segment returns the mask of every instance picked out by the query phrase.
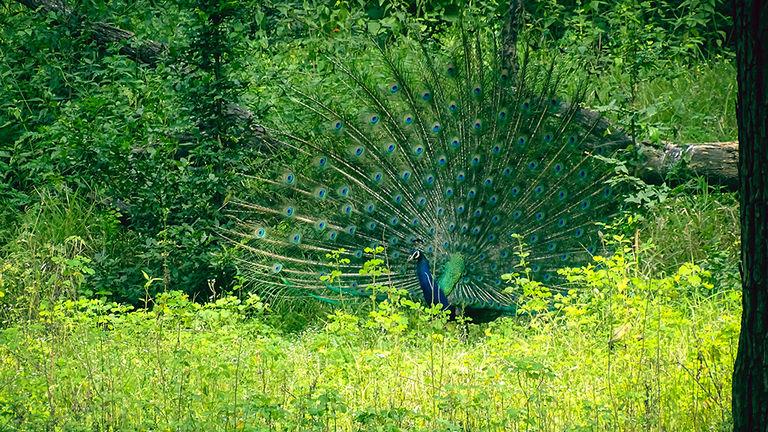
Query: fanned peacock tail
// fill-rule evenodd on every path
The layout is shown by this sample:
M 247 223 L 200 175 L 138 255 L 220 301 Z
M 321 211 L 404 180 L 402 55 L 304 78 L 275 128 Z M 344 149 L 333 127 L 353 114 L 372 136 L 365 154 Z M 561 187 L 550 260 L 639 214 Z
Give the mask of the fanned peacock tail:
M 579 87 L 567 103 L 555 95 L 561 81 L 553 66 L 536 67 L 526 59 L 514 73 L 502 68 L 494 49 L 482 50 L 493 43 L 466 37 L 453 59 L 431 58 L 422 45 L 417 55 L 401 55 L 373 42 L 363 48 L 379 50 L 377 61 L 364 69 L 337 59 L 333 65 L 343 73 L 345 90 L 329 94 L 312 94 L 292 88 L 293 100 L 322 124 L 320 133 L 299 135 L 282 126 L 272 129 L 273 160 L 290 159 L 290 165 L 277 167 L 273 161 L 252 177 L 261 190 L 252 201 L 236 201 L 232 211 L 239 221 L 238 229 L 222 232 L 246 252 L 242 262 L 260 291 L 284 295 L 299 294 L 324 299 L 369 293 L 373 279 L 359 272 L 369 256 L 364 249 L 383 244 L 391 272 L 386 281 L 420 294 L 418 274 L 407 260 L 416 247 L 441 275 L 434 280 L 452 305 L 505 310 L 514 305 L 514 295 L 506 293 L 499 274 L 511 271 L 519 241 L 512 234 L 522 235 L 533 274 L 543 282 L 556 282 L 558 268 L 585 263 L 599 247 L 596 222 L 613 213 L 616 201 L 612 187 L 606 183 L 614 169 L 594 155 L 605 145 L 593 126 L 574 120 L 585 91 Z M 320 278 L 334 270 L 342 273 L 331 283 Z M 326 255 L 344 249 L 334 265 Z

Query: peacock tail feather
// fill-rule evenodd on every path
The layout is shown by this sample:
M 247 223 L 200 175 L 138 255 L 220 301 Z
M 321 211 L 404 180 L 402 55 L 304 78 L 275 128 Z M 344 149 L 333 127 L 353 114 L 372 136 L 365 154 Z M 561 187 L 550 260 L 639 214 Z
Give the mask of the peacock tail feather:
M 557 283 L 557 268 L 585 263 L 600 247 L 597 224 L 616 211 L 615 188 L 607 183 L 614 169 L 595 154 L 604 154 L 605 143 L 593 124 L 575 120 L 586 89 L 578 86 L 567 102 L 557 95 L 563 76 L 552 63 L 539 67 L 525 57 L 515 72 L 503 68 L 491 38 L 465 36 L 454 56 L 431 56 L 421 43 L 406 54 L 371 41 L 363 50 L 377 50 L 376 61 L 363 67 L 339 58 L 331 61 L 344 78 L 329 93 L 314 94 L 291 87 L 292 100 L 317 122 L 314 132 L 298 134 L 282 124 L 271 129 L 272 157 L 249 178 L 259 187 L 259 194 L 251 200 L 234 200 L 231 211 L 239 227 L 221 233 L 243 250 L 242 265 L 260 291 L 276 295 L 301 295 L 324 299 L 368 295 L 373 285 L 387 282 L 419 294 L 419 281 L 407 258 L 418 245 L 435 269 L 443 269 L 437 283 L 453 305 L 504 310 L 514 305 L 514 294 L 507 293 L 499 275 L 512 270 L 519 242 L 512 234 L 522 236 L 533 275 L 542 282 Z M 376 246 L 386 247 L 382 257 L 392 273 L 375 276 L 361 270 Z M 278 167 L 280 158 L 292 161 Z

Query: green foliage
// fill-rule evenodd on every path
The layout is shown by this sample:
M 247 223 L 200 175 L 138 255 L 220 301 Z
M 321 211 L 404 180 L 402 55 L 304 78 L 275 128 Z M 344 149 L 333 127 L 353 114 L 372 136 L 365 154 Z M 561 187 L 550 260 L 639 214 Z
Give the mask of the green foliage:
M 685 143 L 736 139 L 734 107 L 734 73 L 732 52 L 724 48 L 728 45 L 731 22 L 728 2 L 715 0 L 667 1 L 656 2 L 618 1 L 614 2 L 594 1 L 566 2 L 551 0 L 528 6 L 527 37 L 540 51 L 547 52 L 543 47 L 553 47 L 562 51 L 558 63 L 575 64 L 589 73 L 589 81 L 597 81 L 593 87 L 593 108 L 605 114 L 637 139 L 655 142 L 666 140 Z M 701 99 L 702 88 L 709 95 Z
M 730 367 L 738 333 L 740 294 L 736 291 L 714 292 L 708 273 L 693 263 L 683 264 L 672 277 L 654 278 L 644 276 L 637 265 L 645 258 L 618 235 L 619 252 L 613 257 L 596 257 L 593 265 L 566 271 L 572 290 L 548 298 L 549 309 L 522 317 L 501 319 L 483 326 L 450 323 L 395 293 L 365 311 L 340 307 L 327 316 L 326 323 L 286 336 L 267 324 L 273 311 L 257 297 L 220 296 L 202 306 L 180 292 L 167 292 L 148 299 L 152 309 L 137 309 L 101 300 L 66 300 L 44 306 L 38 319 L 0 332 L 0 379 L 9 384 L 0 389 L 0 422 L 12 430 L 62 429 L 245 430 L 511 430 L 517 429 L 596 430 L 616 429 L 727 430 L 730 426 Z
M 555 291 L 531 279 L 523 247 L 509 279 L 511 292 L 520 294 L 519 314 L 480 327 L 450 322 L 439 307 L 426 308 L 388 281 L 381 250 L 372 250 L 364 271 L 378 277 L 371 301 L 343 301 L 338 307 L 304 298 L 270 306 L 247 291 L 232 269 L 233 256 L 212 233 L 231 221 L 221 208 L 245 186 L 236 173 L 252 170 L 258 143 L 241 141 L 243 127 L 227 108 L 233 101 L 250 107 L 264 121 L 302 127 L 307 115 L 286 104 L 278 85 L 289 82 L 304 88 L 328 85 L 336 71 L 323 54 L 344 49 L 341 40 L 374 35 L 397 42 L 398 35 L 415 31 L 427 35 L 426 47 L 437 49 L 456 38 L 449 22 L 479 12 L 487 26 L 499 29 L 507 2 L 413 1 L 270 0 L 240 3 L 210 0 L 163 2 L 67 2 L 79 16 L 37 15 L 15 1 L 0 4 L 0 358 L 0 430 L 60 430 L 729 430 L 730 370 L 739 324 L 737 205 L 734 195 L 713 193 L 705 186 L 642 190 L 634 197 L 642 210 L 606 229 L 606 238 L 617 245 L 615 256 L 596 258 L 590 266 L 566 271 L 570 289 Z M 735 139 L 734 86 L 727 3 L 723 0 L 613 2 L 550 0 L 526 4 L 525 33 L 519 45 L 546 59 L 558 53 L 558 66 L 585 65 L 595 90 L 589 103 L 643 140 L 693 142 Z M 80 24 L 85 21 L 105 21 L 169 45 L 170 61 L 151 68 L 119 55 L 120 45 L 98 46 Z M 343 257 L 331 252 L 330 286 L 342 275 Z M 365 70 L 367 53 L 342 52 Z
M 205 294 L 212 280 L 220 289 L 232 285 L 234 272 L 230 263 L 221 260 L 222 245 L 213 232 L 228 221 L 220 210 L 241 183 L 235 172 L 241 172 L 257 147 L 250 143 L 241 147 L 236 139 L 243 130 L 226 126 L 233 121 L 223 109 L 244 88 L 243 72 L 232 75 L 227 68 L 236 69 L 242 37 L 229 27 L 207 26 L 207 16 L 216 14 L 215 5 L 205 4 L 206 10 L 194 9 L 197 24 L 173 39 L 171 51 L 179 50 L 191 39 L 185 58 L 198 67 L 177 79 L 174 71 L 161 64 L 154 69 L 145 68 L 107 48 L 106 52 L 90 44 L 87 35 L 72 34 L 55 13 L 36 24 L 30 11 L 0 14 L 4 23 L 0 43 L 2 67 L 0 123 L 0 218 L 0 242 L 11 240 L 13 226 L 22 222 L 20 215 L 37 201 L 36 189 L 70 190 L 99 204 L 92 209 L 107 218 L 117 216 L 122 225 L 121 234 L 110 237 L 110 246 L 89 256 L 95 274 L 86 277 L 94 292 L 109 293 L 113 298 L 137 303 L 144 293 L 139 288 L 142 269 L 162 276 L 163 284 L 156 284 L 155 289 L 180 288 L 192 294 Z M 169 36 L 167 29 L 158 30 L 156 21 L 142 19 L 140 26 L 151 37 Z M 166 18 L 186 23 L 189 9 L 164 8 Z M 110 10 L 135 16 L 119 2 Z M 95 7 L 92 18 L 109 16 L 109 11 Z M 201 42 L 214 33 L 218 37 L 205 44 Z
M 346 252 L 346 248 L 340 248 L 336 250 L 326 254 L 326 258 L 331 260 L 330 264 L 333 269 L 328 275 L 324 275 L 320 277 L 320 280 L 327 283 L 332 284 L 342 275 L 341 266 L 349 264 L 350 260 L 347 258 L 343 258 L 340 256 Z
M 712 273 L 718 290 L 739 288 L 740 284 L 739 273 L 740 233 L 739 229 L 738 196 L 733 193 L 712 193 L 704 182 L 693 186 L 682 187 L 672 192 L 671 196 L 630 222 L 629 234 L 635 236 L 635 230 L 639 233 L 637 246 L 644 250 L 644 259 L 640 264 L 645 274 L 673 274 L 679 266 L 686 262 L 696 262 Z
M 528 260 L 530 254 L 526 249 L 522 236 L 518 234 L 511 234 L 517 240 L 518 245 L 515 249 L 514 255 L 518 261 L 515 265 L 518 271 L 501 275 L 501 279 L 507 282 L 509 285 L 505 290 L 506 293 L 515 295 L 517 302 L 517 314 L 532 317 L 546 311 L 550 308 L 550 303 L 549 299 L 553 296 L 551 290 L 542 283 L 533 278 L 533 273 Z
M 35 199 L 36 203 L 30 207 L 25 215 L 21 216 L 19 225 L 10 233 L 8 242 L 0 249 L 3 259 L 0 265 L 0 291 L 4 293 L 0 299 L 0 320 L 4 325 L 20 318 L 35 318 L 42 306 L 52 304 L 63 299 L 75 299 L 83 297 L 110 296 L 111 292 L 101 290 L 91 283 L 97 264 L 94 257 L 110 253 L 115 247 L 115 239 L 118 235 L 118 220 L 115 214 L 103 213 L 92 204 L 88 204 L 82 197 L 64 192 L 58 194 L 42 191 Z
M 185 30 L 189 43 L 181 49 L 175 61 L 181 68 L 177 88 L 193 122 L 198 126 L 200 135 L 197 156 L 209 164 L 213 162 L 205 159 L 213 158 L 224 148 L 237 145 L 243 133 L 243 122 L 232 115 L 230 106 L 240 102 L 242 92 L 247 83 L 245 74 L 241 72 L 246 27 L 244 22 L 245 12 L 239 3 L 223 0 L 189 0 L 181 3 L 191 13 L 190 22 Z M 210 148 L 208 152 L 203 151 L 206 147 Z
M 268 122 L 290 119 L 291 129 L 297 129 L 306 115 L 288 107 L 277 84 L 287 82 L 309 87 L 324 85 L 326 75 L 338 73 L 322 54 L 344 48 L 338 41 L 375 34 L 396 41 L 397 35 L 414 31 L 428 35 L 427 45 L 436 49 L 453 38 L 449 23 L 460 17 L 482 16 L 486 25 L 499 29 L 507 3 L 491 0 L 467 3 L 454 0 L 414 1 L 275 1 L 234 3 L 203 0 L 160 5 L 142 0 L 137 2 L 74 2 L 68 5 L 80 15 L 67 18 L 55 13 L 39 15 L 13 1 L 0 8 L 0 243 L 12 242 L 16 228 L 39 200 L 38 190 L 70 191 L 99 204 L 93 208 L 106 219 L 118 219 L 122 225 L 109 237 L 110 247 L 86 250 L 95 274 L 85 277 L 93 292 L 110 293 L 116 299 L 140 302 L 143 269 L 164 280 L 153 289 L 178 289 L 204 296 L 213 280 L 219 291 L 234 283 L 230 258 L 213 232 L 230 221 L 220 208 L 244 187 L 236 173 L 249 171 L 258 143 L 239 141 L 244 124 L 235 121 L 226 107 L 232 102 L 244 103 Z M 732 74 L 727 39 L 729 23 L 725 1 L 661 2 L 652 8 L 645 2 L 564 2 L 553 0 L 526 5 L 524 43 L 544 58 L 559 50 L 563 64 L 586 64 L 599 81 L 593 105 L 636 132 L 639 138 L 653 140 L 709 141 L 735 138 Z M 90 21 L 110 22 L 137 33 L 137 42 L 152 39 L 169 45 L 170 61 L 153 68 L 138 64 L 118 53 L 120 45 L 97 46 L 81 24 Z M 340 53 L 357 56 L 363 68 L 366 53 Z
M 727 32 L 731 24 L 729 6 L 727 2 L 719 0 L 692 0 L 680 1 L 664 0 L 656 2 L 623 0 L 610 2 L 595 0 L 568 2 L 557 0 L 547 0 L 526 6 L 528 14 L 527 25 L 533 33 L 532 41 L 548 42 L 553 41 L 568 49 L 593 56 L 593 65 L 608 65 L 612 62 L 630 61 L 638 65 L 662 59 L 700 57 L 710 53 L 718 53 L 728 42 Z

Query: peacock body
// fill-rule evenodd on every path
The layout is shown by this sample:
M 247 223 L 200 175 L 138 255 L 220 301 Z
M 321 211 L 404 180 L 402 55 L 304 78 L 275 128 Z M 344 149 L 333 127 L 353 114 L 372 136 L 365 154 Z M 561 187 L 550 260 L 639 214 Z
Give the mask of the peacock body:
M 240 226 L 224 234 L 242 248 L 244 265 L 258 291 L 280 295 L 304 295 L 324 299 L 347 295 L 368 295 L 374 283 L 389 282 L 454 312 L 457 308 L 511 310 L 515 304 L 515 294 L 507 292 L 499 275 L 511 271 L 522 242 L 533 276 L 544 282 L 557 283 L 557 268 L 585 263 L 600 247 L 596 223 L 615 211 L 615 190 L 607 182 L 614 169 L 597 155 L 605 145 L 593 122 L 576 121 L 584 90 L 576 89 L 567 103 L 556 95 L 561 79 L 550 64 L 538 68 L 525 58 L 519 68 L 505 69 L 488 40 L 464 37 L 455 55 L 432 58 L 421 44 L 406 54 L 372 43 L 364 49 L 377 51 L 376 60 L 364 67 L 334 59 L 334 65 L 346 77 L 328 92 L 317 94 L 291 89 L 294 101 L 319 125 L 313 133 L 293 134 L 285 124 L 272 128 L 272 155 L 252 178 L 259 191 L 255 199 L 236 202 L 233 209 Z M 392 272 L 376 279 L 362 267 L 379 245 L 385 248 L 379 255 Z M 434 277 L 432 268 L 440 269 L 440 277 Z

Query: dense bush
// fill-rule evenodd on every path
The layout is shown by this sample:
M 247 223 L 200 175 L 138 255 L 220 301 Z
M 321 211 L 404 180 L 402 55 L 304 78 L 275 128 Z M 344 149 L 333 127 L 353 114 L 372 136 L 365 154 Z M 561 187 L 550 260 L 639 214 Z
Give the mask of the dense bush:
M 4 218 L 0 237 L 8 241 L 21 212 L 33 210 L 38 190 L 57 190 L 66 195 L 73 192 L 83 200 L 92 201 L 103 215 L 114 214 L 121 222 L 126 235 L 112 237 L 110 246 L 90 256 L 93 273 L 87 277 L 94 292 L 135 303 L 141 296 L 142 270 L 163 277 L 163 289 L 177 288 L 192 294 L 206 292 L 211 283 L 230 285 L 234 270 L 216 259 L 221 247 L 214 231 L 226 221 L 221 209 L 239 184 L 239 174 L 247 170 L 247 160 L 257 148 L 239 146 L 238 129 L 225 130 L 228 118 L 221 108 L 235 98 L 232 80 L 218 64 L 205 69 L 207 59 L 202 47 L 184 48 L 185 41 L 205 37 L 206 27 L 193 22 L 207 22 L 207 13 L 188 5 L 192 16 L 186 37 L 181 36 L 175 50 L 200 52 L 200 58 L 188 54 L 183 72 L 164 67 L 150 69 L 119 55 L 101 53 L 99 47 L 90 46 L 85 36 L 70 38 L 66 30 L 57 30 L 57 15 L 49 17 L 52 30 L 15 15 L 4 15 L 3 51 L 11 51 L 23 44 L 24 50 L 5 58 L 8 66 L 2 100 L 8 101 L 3 112 L 3 142 L 0 152 L 3 198 L 0 213 Z M 206 49 L 221 51 L 224 40 L 212 41 Z

